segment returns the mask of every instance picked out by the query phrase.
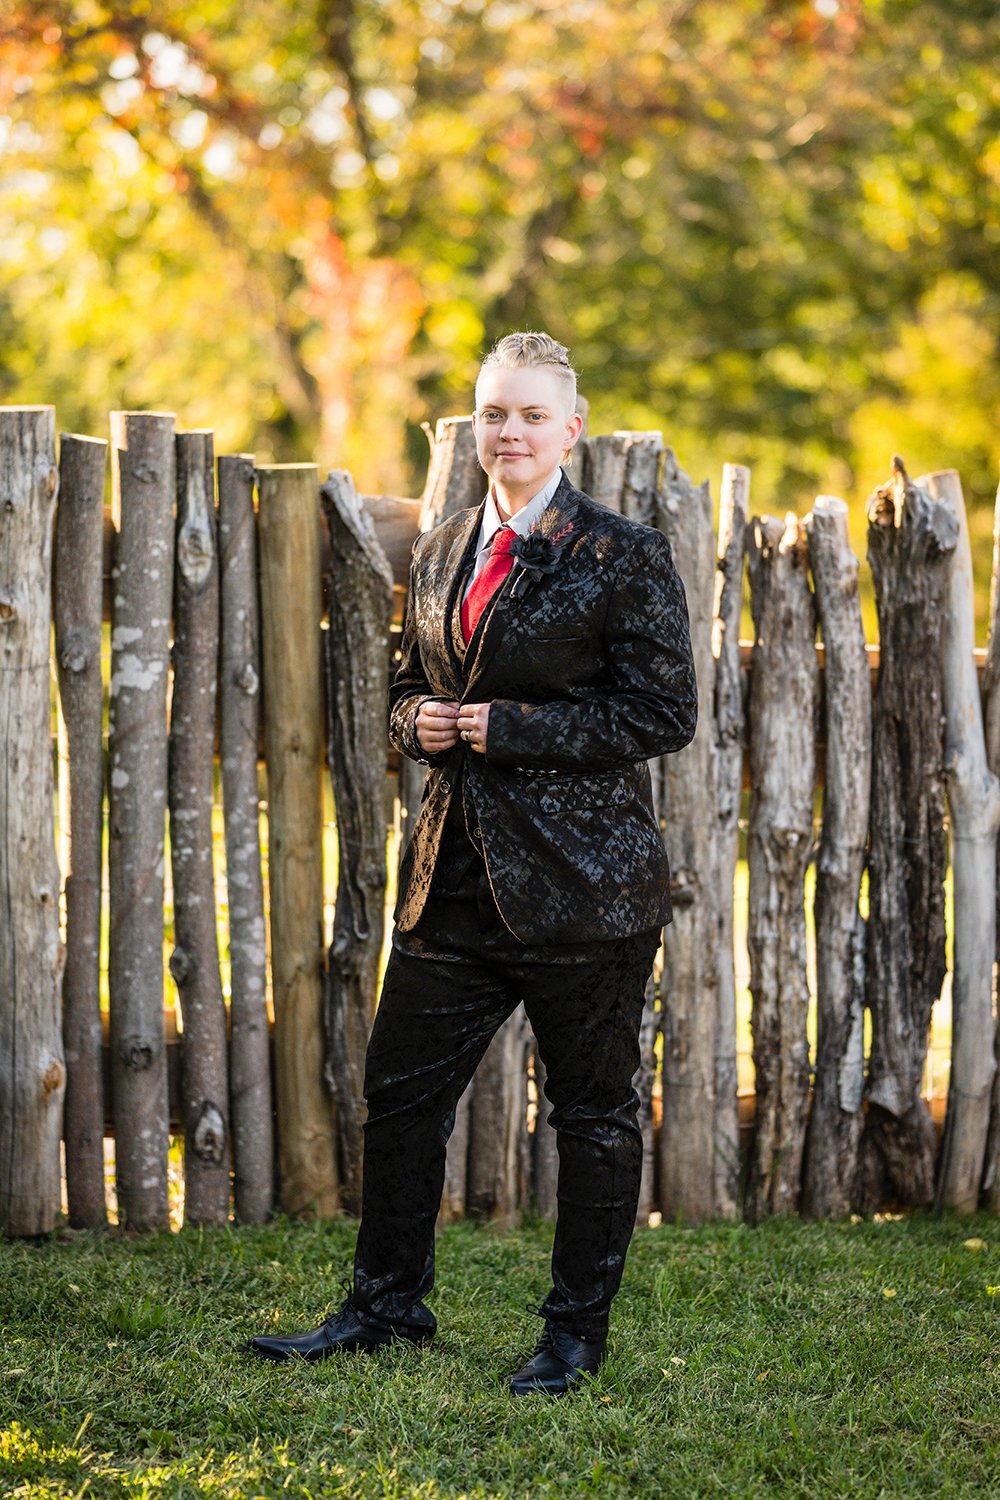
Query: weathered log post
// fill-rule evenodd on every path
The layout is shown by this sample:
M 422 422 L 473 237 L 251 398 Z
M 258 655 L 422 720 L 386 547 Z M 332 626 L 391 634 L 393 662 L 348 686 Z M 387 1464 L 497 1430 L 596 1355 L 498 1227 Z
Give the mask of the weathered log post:
M 756 1117 L 747 1212 L 753 1221 L 769 1214 L 791 1214 L 797 1210 L 809 1091 L 809 1065 L 806 1023 L 809 1000 L 803 879 L 811 855 L 818 669 L 815 646 L 815 610 L 808 577 L 808 547 L 804 529 L 795 514 L 788 514 L 784 523 L 769 515 L 753 521 L 747 541 L 755 637 L 750 695 L 751 802 L 748 839 L 749 895 L 748 941 L 753 1003 L 752 1024 L 756 1090 Z
M 253 458 L 245 454 L 218 458 L 221 620 L 220 665 L 220 758 L 224 810 L 230 958 L 230 1095 L 235 1217 L 242 1224 L 260 1224 L 266 1220 L 273 1202 L 273 1129 L 266 988 L 266 937 L 259 828 L 258 751 L 260 724 L 260 626 Z
M 536 1118 L 531 1143 L 531 1206 L 542 1219 L 553 1220 L 556 1216 L 557 1206 L 558 1154 L 557 1136 L 548 1123 L 552 1107 L 544 1092 L 547 1074 L 536 1044 L 533 1050 L 533 1075 L 536 1094 Z
M 169 1121 L 164 1026 L 164 858 L 168 757 L 166 705 L 173 582 L 175 467 L 173 414 L 119 411 L 111 413 L 114 542 L 111 681 L 109 704 L 110 793 L 109 838 L 109 978 L 111 1050 L 119 1219 L 134 1229 L 168 1226 L 167 1155 Z
M 736 1038 L 736 993 L 734 947 L 734 882 L 739 853 L 739 818 L 741 803 L 746 717 L 745 680 L 741 667 L 739 641 L 742 608 L 747 524 L 749 517 L 750 470 L 744 466 L 726 463 L 723 468 L 720 508 L 712 647 L 715 664 L 714 720 L 717 798 L 718 921 L 717 959 L 718 1001 L 716 1033 L 714 1187 L 716 1216 L 731 1219 L 739 1214 L 740 1172 Z
M 835 496 L 819 496 L 805 524 L 824 650 L 825 706 L 825 765 L 821 839 L 818 853 L 815 904 L 817 995 L 817 1052 L 812 1104 L 806 1139 L 802 1208 L 814 1217 L 840 1218 L 853 1207 L 858 1148 L 863 1124 L 864 1050 L 864 920 L 858 907 L 868 828 L 871 776 L 871 685 L 858 588 L 859 563 L 849 544 L 846 503 Z
M 700 713 L 694 740 L 679 753 L 662 757 L 660 814 L 671 865 L 673 919 L 664 932 L 661 992 L 661 1023 L 663 1038 L 663 1116 L 659 1141 L 659 1206 L 665 1219 L 693 1222 L 715 1216 L 716 1076 L 718 1026 L 718 932 L 719 928 L 716 736 L 712 712 Z M 711 498 L 707 481 L 695 486 L 668 446 L 657 504 L 657 523 L 668 539 L 686 592 L 699 701 L 711 706 L 714 695 L 715 664 L 712 649 L 716 551 Z
M 392 608 L 392 571 L 347 472 L 333 470 L 320 491 L 330 539 L 329 628 L 325 636 L 328 757 L 335 799 L 339 863 L 333 939 L 328 954 L 326 1007 L 328 1046 L 326 1076 L 336 1106 L 343 1205 L 349 1213 L 360 1215 L 364 1117 L 363 1085 L 365 1053 L 376 1004 L 380 955 L 383 943 L 386 871 L 385 777 L 384 773 L 388 635 Z
M 993 555 L 988 640 L 982 685 L 984 732 L 987 762 L 992 773 L 1000 779 L 1000 486 L 998 488 L 995 505 Z M 995 1069 L 992 1089 L 990 1125 L 985 1153 L 982 1187 L 985 1205 L 992 1213 L 1000 1213 L 1000 1016 L 994 1036 Z M 1000 966 L 1000 848 L 998 846 L 994 885 L 995 962 Z
M 529 1201 L 530 1144 L 527 1129 L 527 1073 L 532 1034 L 523 1006 L 519 1007 L 493 1039 L 474 1080 L 470 1103 L 467 1208 L 471 1217 L 482 1220 L 492 1219 L 511 1220 Z
M 59 687 L 59 784 L 61 861 L 64 874 L 66 922 L 66 962 L 63 980 L 63 1039 L 67 1074 L 63 1126 L 69 1223 L 76 1229 L 105 1225 L 104 1115 L 100 973 L 101 894 L 104 780 L 102 675 L 101 670 L 104 483 L 108 444 L 101 439 L 62 433 L 60 444 L 60 477 L 55 539 L 54 596 L 55 649 Z
M 590 439 L 584 443 L 584 490 L 618 513 L 643 525 L 657 526 L 659 507 L 658 490 L 664 443 L 659 432 L 623 431 Z M 646 1226 L 651 1212 L 658 1208 L 656 1189 L 657 1140 L 654 1124 L 654 1090 L 659 1069 L 656 1048 L 663 1021 L 663 966 L 661 949 L 646 989 L 639 1036 L 640 1064 L 633 1082 L 640 1101 L 637 1119 L 643 1138 L 643 1162 L 636 1224 Z M 666 758 L 649 761 L 653 804 L 663 829 L 666 815 L 664 810 Z
M 901 458 L 893 459 L 894 476 L 868 500 L 868 555 L 874 582 L 880 634 L 880 660 L 873 710 L 873 732 L 866 987 L 872 1019 L 872 1044 L 867 1083 L 867 1109 L 859 1156 L 858 1205 L 866 1210 L 893 1201 L 916 1205 L 931 1203 L 934 1187 L 935 1131 L 921 1092 L 931 1010 L 946 972 L 944 898 L 945 868 L 942 712 L 940 673 L 941 622 L 948 583 L 949 556 L 957 541 L 958 525 L 951 511 L 908 480 Z
M 320 520 L 317 471 L 313 464 L 262 466 L 258 471 L 264 704 L 268 797 L 268 850 L 278 1143 L 282 1206 L 289 1215 L 334 1216 L 339 1210 L 334 1108 L 324 1083 L 323 986 L 322 760 Z
M 173 882 L 175 946 L 168 966 L 178 989 L 182 1015 L 182 1100 L 184 1127 L 185 1221 L 194 1225 L 219 1226 L 229 1222 L 230 1162 L 226 1011 L 222 992 L 216 927 L 212 821 L 219 625 L 219 578 L 212 433 L 194 431 L 176 435 L 177 513 L 172 697 L 169 742 L 170 851 Z
M 971 1213 L 978 1205 L 989 1125 L 991 1091 L 994 1072 L 993 967 L 996 943 L 994 886 L 1000 816 L 1000 788 L 987 763 L 981 702 L 974 657 L 974 589 L 966 510 L 959 476 L 953 469 L 922 476 L 917 482 L 954 516 L 958 530 L 956 545 L 948 560 L 941 646 L 946 791 L 949 805 L 954 898 L 952 1010 L 952 1044 L 947 1109 L 939 1160 L 935 1200 L 937 1205 Z
M 65 1082 L 61 1020 L 62 952 L 59 935 L 59 870 L 56 862 L 50 736 L 50 663 L 52 514 L 58 486 L 55 447 L 55 409 L 50 406 L 0 408 L 0 752 L 5 766 L 0 781 L 0 1021 L 0 1232 L 11 1237 L 43 1234 L 55 1228 L 60 1210 L 60 1144 Z

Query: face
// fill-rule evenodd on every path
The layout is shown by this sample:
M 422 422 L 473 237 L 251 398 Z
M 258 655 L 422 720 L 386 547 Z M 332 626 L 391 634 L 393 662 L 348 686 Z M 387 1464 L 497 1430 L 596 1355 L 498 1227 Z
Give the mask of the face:
M 541 489 L 561 460 L 565 450 L 574 446 L 582 429 L 582 418 L 568 409 L 568 387 L 557 375 L 543 367 L 505 368 L 490 366 L 481 371 L 476 390 L 476 408 L 473 418 L 479 461 L 484 470 L 502 490 L 527 497 Z

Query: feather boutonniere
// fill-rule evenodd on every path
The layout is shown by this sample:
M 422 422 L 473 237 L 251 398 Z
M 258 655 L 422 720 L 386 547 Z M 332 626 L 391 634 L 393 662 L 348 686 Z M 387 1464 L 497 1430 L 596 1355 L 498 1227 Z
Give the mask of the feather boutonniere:
M 562 549 L 560 544 L 574 530 L 572 522 L 551 538 L 542 534 L 533 527 L 526 536 L 517 536 L 510 549 L 521 576 L 516 578 L 511 591 L 512 598 L 523 590 L 522 577 L 526 576 L 535 583 L 544 575 L 552 573 L 557 566 Z

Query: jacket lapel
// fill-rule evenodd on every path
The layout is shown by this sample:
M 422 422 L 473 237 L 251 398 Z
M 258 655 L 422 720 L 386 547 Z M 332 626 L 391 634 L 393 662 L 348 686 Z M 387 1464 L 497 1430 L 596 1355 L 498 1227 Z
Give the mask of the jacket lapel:
M 464 664 L 466 679 L 463 698 L 469 700 L 496 653 L 514 611 L 521 611 L 535 591 L 544 592 L 550 575 L 542 574 L 537 581 L 524 573 L 517 562 L 484 615 L 469 645 Z M 580 494 L 564 475 L 555 494 L 539 519 L 535 531 L 550 539 L 559 537 L 556 546 L 560 547 L 570 538 L 564 534 L 574 526 Z

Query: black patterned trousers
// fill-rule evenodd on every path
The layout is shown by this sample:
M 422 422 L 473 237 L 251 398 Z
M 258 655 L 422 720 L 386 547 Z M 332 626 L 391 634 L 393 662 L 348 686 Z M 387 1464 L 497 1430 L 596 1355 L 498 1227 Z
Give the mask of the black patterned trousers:
M 586 1338 L 605 1337 L 611 1302 L 619 1287 L 637 1210 L 643 1146 L 633 1081 L 640 1059 L 638 1040 L 646 984 L 661 934 L 659 929 L 582 948 L 571 954 L 521 956 L 499 922 L 480 856 L 450 880 L 451 889 L 432 889 L 415 950 L 391 952 L 366 1059 L 363 1206 L 355 1259 L 353 1302 L 363 1319 L 409 1332 L 433 1330 L 437 1322 L 423 1301 L 434 1283 L 434 1229 L 443 1188 L 446 1152 L 458 1102 L 497 1030 L 523 1000 L 546 1072 L 545 1092 L 552 1106 L 549 1123 L 558 1133 L 558 1211 L 552 1255 L 552 1286 L 539 1310 L 544 1317 Z

